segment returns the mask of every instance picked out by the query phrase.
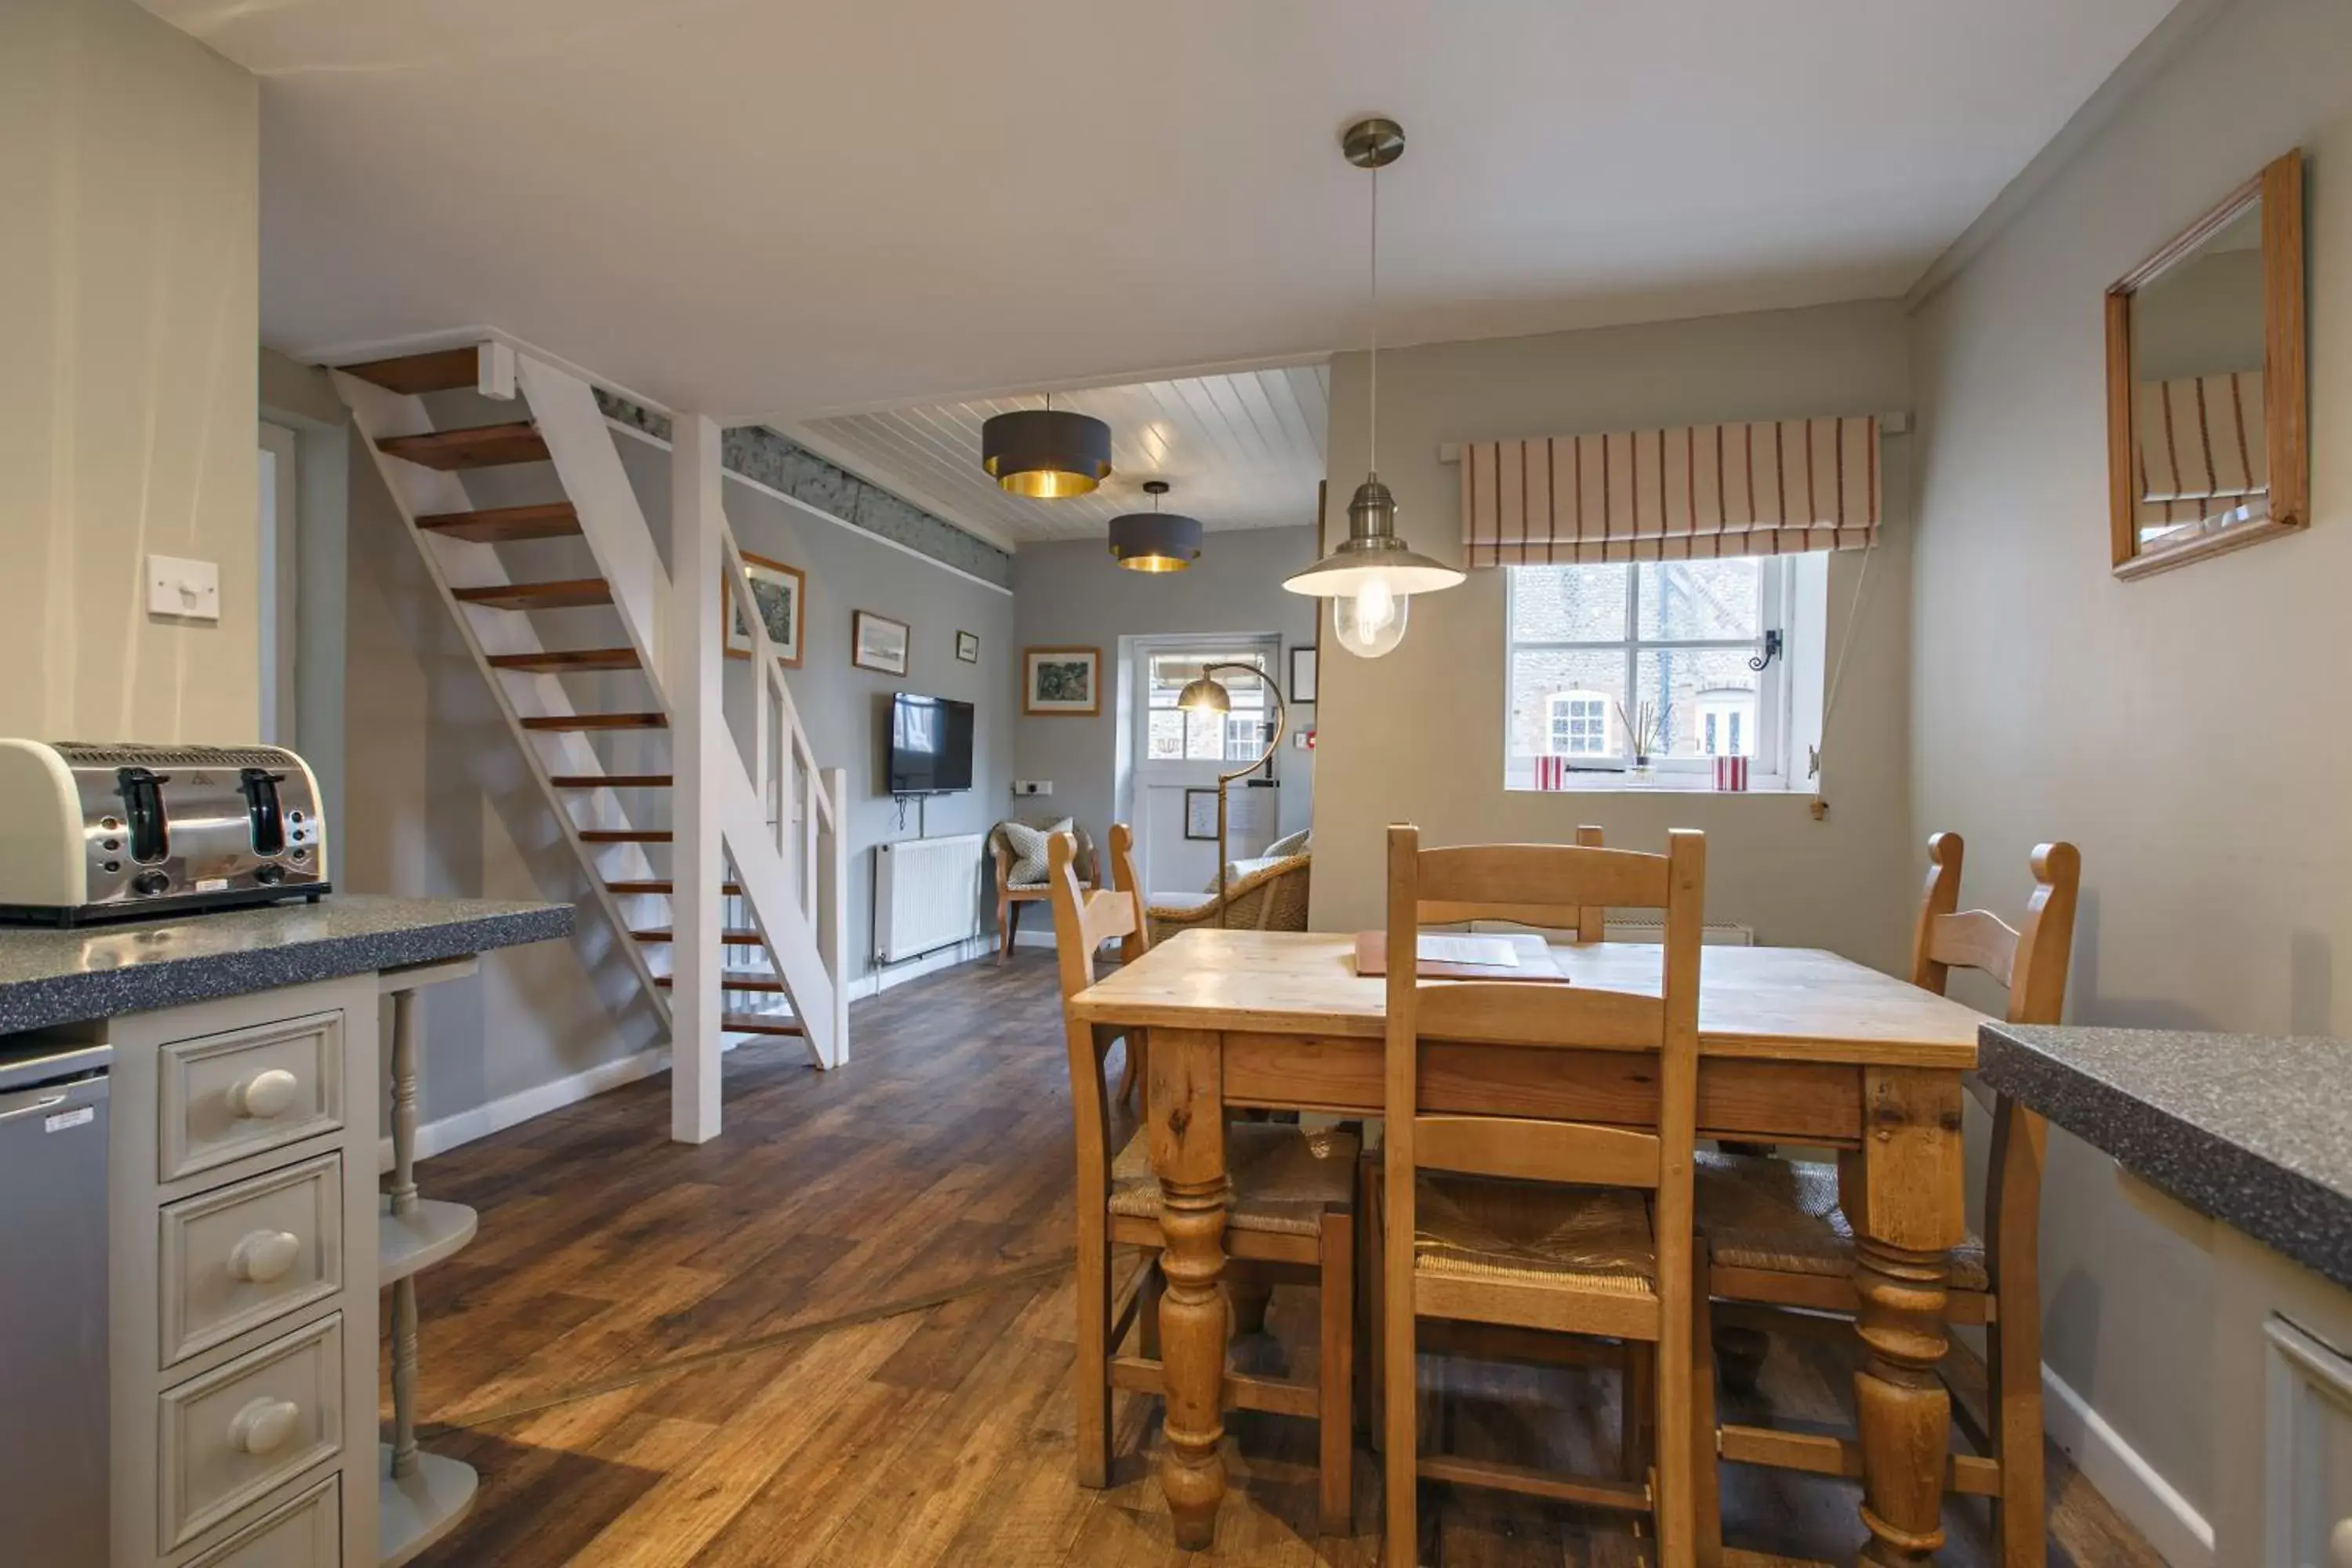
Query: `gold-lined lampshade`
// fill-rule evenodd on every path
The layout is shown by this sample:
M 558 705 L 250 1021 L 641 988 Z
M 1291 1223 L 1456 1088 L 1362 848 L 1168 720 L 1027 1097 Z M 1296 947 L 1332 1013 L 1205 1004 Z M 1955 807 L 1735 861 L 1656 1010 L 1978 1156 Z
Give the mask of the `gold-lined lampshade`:
M 1090 493 L 1111 471 L 1111 431 L 1105 422 L 1070 411 L 1047 408 L 1018 411 L 991 416 L 982 426 L 982 467 L 1007 492 L 1036 499 L 1061 499 Z

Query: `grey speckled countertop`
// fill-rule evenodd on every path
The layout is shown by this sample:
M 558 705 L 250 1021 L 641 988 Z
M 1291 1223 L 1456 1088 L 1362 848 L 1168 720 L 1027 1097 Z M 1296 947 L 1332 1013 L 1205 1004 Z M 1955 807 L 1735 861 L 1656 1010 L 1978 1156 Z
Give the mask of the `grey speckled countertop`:
M 1981 1028 L 1979 1076 L 2177 1198 L 2266 1244 L 2338 1284 L 2352 1287 L 2352 1041 L 2111 1028 L 1998 1024 Z
M 100 1018 L 437 960 L 567 936 L 572 928 L 573 908 L 562 904 L 329 894 L 317 905 L 297 902 L 153 922 L 93 926 L 67 931 L 0 926 L 0 1034 Z

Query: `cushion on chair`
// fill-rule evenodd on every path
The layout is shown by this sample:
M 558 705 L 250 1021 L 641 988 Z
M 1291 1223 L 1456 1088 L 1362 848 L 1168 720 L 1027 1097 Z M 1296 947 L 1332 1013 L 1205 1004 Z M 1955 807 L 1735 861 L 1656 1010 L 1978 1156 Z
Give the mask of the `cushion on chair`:
M 1229 1184 L 1228 1226 L 1241 1229 L 1311 1236 L 1318 1233 L 1324 1210 L 1349 1208 L 1360 1145 L 1355 1135 L 1335 1130 L 1308 1131 L 1290 1124 L 1235 1122 L 1227 1129 L 1226 1146 Z M 1161 1189 L 1150 1163 L 1148 1131 L 1139 1131 L 1114 1160 L 1108 1209 L 1114 1215 L 1156 1220 L 1160 1213 Z
M 1073 831 L 1073 819 L 1065 817 L 1049 826 L 1038 826 L 1010 820 L 999 824 L 997 830 L 1013 858 L 1006 879 L 1008 887 L 1039 886 L 1046 883 L 1049 872 L 1047 842 L 1054 834 Z
M 1302 830 L 1279 837 L 1266 847 L 1260 858 L 1277 859 L 1298 854 L 1308 853 L 1311 840 L 1311 828 Z
M 1423 1273 L 1443 1276 L 1574 1283 L 1580 1289 L 1651 1298 L 1655 1295 L 1656 1260 L 1651 1217 L 1643 1194 L 1633 1189 L 1563 1186 L 1422 1172 L 1415 1181 L 1415 1268 Z
M 1696 1157 L 1696 1215 L 1715 1265 L 1772 1272 L 1842 1277 L 1852 1271 L 1854 1234 L 1839 1204 L 1838 1169 L 1834 1164 L 1754 1155 L 1702 1152 Z M 1952 1254 L 1952 1288 L 1981 1292 L 1990 1287 L 1982 1239 L 1971 1232 Z

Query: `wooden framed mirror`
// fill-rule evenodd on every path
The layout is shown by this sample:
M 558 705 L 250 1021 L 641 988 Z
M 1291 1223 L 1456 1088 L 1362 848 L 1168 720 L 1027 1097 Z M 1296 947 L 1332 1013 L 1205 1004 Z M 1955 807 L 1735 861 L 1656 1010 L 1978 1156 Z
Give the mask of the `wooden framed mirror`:
M 2109 289 L 2105 299 L 2106 368 L 2113 566 L 2117 577 L 2135 578 L 2299 531 L 2309 522 L 2303 157 L 2299 149 L 2280 157 Z

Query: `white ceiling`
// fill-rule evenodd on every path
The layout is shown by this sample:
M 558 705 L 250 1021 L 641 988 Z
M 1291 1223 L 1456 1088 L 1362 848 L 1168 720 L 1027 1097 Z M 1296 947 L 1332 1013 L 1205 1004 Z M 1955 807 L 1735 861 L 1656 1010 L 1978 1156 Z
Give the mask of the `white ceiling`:
M 1042 501 L 1004 493 L 981 468 L 981 426 L 993 414 L 1044 405 L 1042 395 L 960 401 L 824 418 L 789 426 L 793 438 L 950 519 L 1014 542 L 1101 536 L 1110 517 L 1151 508 L 1142 482 L 1161 478 L 1172 485 L 1161 507 L 1198 518 L 1210 530 L 1305 524 L 1314 521 L 1317 483 L 1323 477 L 1328 398 L 1328 367 L 1317 364 L 1182 378 L 1060 395 L 1055 405 L 1102 418 L 1113 431 L 1113 475 L 1086 497 Z
M 501 329 L 668 406 L 773 419 L 1303 360 L 1362 341 L 1366 179 L 1337 155 L 1339 128 L 1369 110 L 1400 117 L 1412 145 L 1382 183 L 1385 341 L 1429 341 L 1900 293 L 2167 12 L 2173 0 L 1979 0 L 1943 5 L 1881 0 L 145 0 L 157 12 L 263 76 L 263 331 L 274 346 L 311 353 L 478 325 Z

